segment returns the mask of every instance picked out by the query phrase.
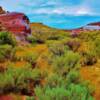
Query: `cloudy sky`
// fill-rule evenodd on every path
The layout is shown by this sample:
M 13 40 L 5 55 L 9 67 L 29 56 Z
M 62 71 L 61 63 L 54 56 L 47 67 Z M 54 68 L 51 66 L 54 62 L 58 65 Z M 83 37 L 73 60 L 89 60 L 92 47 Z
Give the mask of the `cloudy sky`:
M 41 22 L 52 27 L 66 29 L 70 29 L 79 27 L 91 22 L 100 21 L 100 0 L 0 0 L 0 6 L 3 6 L 3 8 L 9 11 L 12 11 L 23 12 L 27 15 L 28 15 L 32 23 L 33 22 Z

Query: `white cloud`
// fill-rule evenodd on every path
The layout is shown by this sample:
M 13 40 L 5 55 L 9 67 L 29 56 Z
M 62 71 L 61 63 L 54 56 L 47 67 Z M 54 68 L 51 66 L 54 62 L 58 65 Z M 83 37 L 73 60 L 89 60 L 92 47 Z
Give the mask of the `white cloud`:
M 31 10 L 33 11 L 29 13 L 38 14 L 52 14 L 65 15 L 71 15 L 75 16 L 84 15 L 93 15 L 94 14 L 91 10 L 90 8 L 87 8 L 83 6 L 84 7 L 79 7 L 81 6 L 77 7 L 72 7 L 74 8 L 70 7 L 59 7 L 58 9 L 58 7 L 51 9 L 47 8 L 49 9 L 42 8 Z
M 78 10 L 77 8 L 76 15 L 92 15 L 93 13 L 91 10 L 91 8 L 83 6 L 84 7 L 80 7 Z
M 77 5 L 70 5 L 71 2 L 63 1 L 62 3 L 62 0 L 20 0 L 22 1 L 18 0 L 0 0 L 0 5 L 4 6 L 7 10 L 14 11 L 14 10 L 17 11 L 25 12 L 27 14 L 55 14 L 62 15 L 60 14 L 69 15 L 77 16 L 84 15 L 100 15 L 100 13 L 95 11 L 93 7 L 92 8 L 91 3 L 94 4 L 94 0 L 82 0 L 82 3 L 76 6 Z M 52 8 L 48 7 L 52 5 L 53 6 Z

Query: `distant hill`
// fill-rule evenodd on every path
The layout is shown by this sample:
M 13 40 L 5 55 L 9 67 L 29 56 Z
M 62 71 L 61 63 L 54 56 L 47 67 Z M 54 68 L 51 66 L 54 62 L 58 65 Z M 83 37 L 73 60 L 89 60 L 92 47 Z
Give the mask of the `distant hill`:
M 40 28 L 44 30 L 55 30 L 58 31 L 56 30 L 62 31 L 64 30 L 53 28 L 48 26 L 43 24 L 44 23 L 33 22 L 31 24 L 30 22 L 30 27 L 35 29 L 36 28 L 40 29 L 38 28 Z
M 88 24 L 89 25 L 93 25 L 100 26 L 100 22 L 96 22 Z
M 30 22 L 30 26 L 32 30 L 32 31 L 37 30 L 35 29 L 46 31 L 44 30 L 48 31 L 46 30 L 50 31 L 54 31 L 53 32 L 55 31 L 64 32 L 69 32 L 73 30 L 66 30 L 54 28 L 48 26 L 43 24 L 44 23 L 39 23 L 37 22 L 33 23 L 35 22 L 31 23 Z
M 34 28 L 39 27 L 39 28 L 50 29 L 62 31 L 66 31 L 79 30 L 85 30 L 83 29 L 92 30 L 100 30 L 100 22 L 98 22 L 90 23 L 82 27 L 75 29 L 70 30 L 66 29 L 68 30 L 64 30 L 48 27 L 50 26 L 45 25 L 42 23 L 34 23 L 34 22 L 29 25 L 32 27 L 34 26 Z
M 70 30 L 63 30 L 54 28 L 53 28 L 43 24 L 44 23 L 36 23 L 32 22 L 34 23 L 30 23 L 30 25 L 32 32 L 34 32 L 39 31 L 37 32 L 41 31 L 42 33 L 45 32 L 51 33 L 52 32 L 65 32 L 66 31 L 66 32 Z
M 92 30 L 100 30 L 100 22 L 96 22 L 88 24 L 87 25 L 83 27 L 83 29 Z

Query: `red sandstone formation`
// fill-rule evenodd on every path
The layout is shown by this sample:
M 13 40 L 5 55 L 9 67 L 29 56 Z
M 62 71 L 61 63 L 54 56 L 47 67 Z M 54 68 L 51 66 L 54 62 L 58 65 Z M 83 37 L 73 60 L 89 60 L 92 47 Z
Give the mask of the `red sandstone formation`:
M 26 16 L 22 13 L 11 12 L 11 13 L 0 14 L 0 26 L 4 26 L 2 27 L 7 28 L 5 29 L 15 34 L 16 35 L 20 36 L 23 35 L 25 36 L 29 34 L 30 32 L 31 34 L 31 30 L 29 26 L 29 20 L 27 16 Z
M 84 26 L 80 28 L 70 30 L 71 34 L 72 37 L 76 37 L 81 33 L 79 32 L 89 31 L 100 30 L 100 22 L 95 22 L 97 23 L 91 23 Z
M 100 26 L 100 22 L 97 22 L 88 24 L 89 25 L 93 25 Z

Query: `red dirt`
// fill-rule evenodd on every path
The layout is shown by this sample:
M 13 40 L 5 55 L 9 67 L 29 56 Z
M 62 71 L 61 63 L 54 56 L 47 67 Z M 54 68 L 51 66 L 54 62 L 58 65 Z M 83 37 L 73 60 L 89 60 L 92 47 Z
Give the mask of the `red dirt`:
M 83 79 L 88 80 L 90 81 L 90 85 L 91 84 L 94 86 L 95 90 L 94 96 L 96 100 L 100 100 L 100 62 L 95 65 L 94 66 L 90 66 L 82 67 L 80 73 L 81 71 L 81 76 L 82 74 Z
M 8 95 L 6 96 L 0 96 L 0 100 L 14 100 L 14 98 L 12 96 Z

